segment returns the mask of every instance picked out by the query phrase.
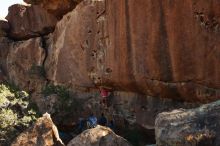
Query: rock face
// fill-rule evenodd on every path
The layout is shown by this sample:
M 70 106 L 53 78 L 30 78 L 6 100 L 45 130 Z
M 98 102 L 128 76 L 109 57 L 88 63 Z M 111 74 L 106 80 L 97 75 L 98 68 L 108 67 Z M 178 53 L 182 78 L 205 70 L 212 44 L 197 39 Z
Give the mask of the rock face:
M 175 110 L 171 112 L 166 112 L 159 114 L 156 120 L 156 131 L 155 129 L 156 136 L 157 146 L 209 146 L 219 146 L 220 144 L 220 124 L 219 122 L 220 118 L 219 113 L 220 101 L 216 101 L 218 102 L 211 103 L 200 107 L 195 109 L 186 110 L 180 109 L 182 110 Z
M 68 14 L 59 22 L 53 35 L 47 63 L 48 78 L 57 83 L 81 87 L 99 85 L 106 85 L 121 90 L 143 93 L 155 97 L 163 97 L 194 102 L 207 102 L 219 99 L 219 89 L 220 71 L 218 68 L 220 62 L 218 56 L 220 53 L 218 47 L 220 46 L 219 35 L 220 31 L 219 24 L 219 19 L 220 14 L 218 10 L 219 1 L 206 1 L 198 0 L 194 2 L 192 0 L 180 1 L 171 1 L 147 0 L 130 1 L 120 0 L 116 1 L 112 0 L 88 0 L 80 3 L 72 12 Z
M 6 78 L 1 69 L 0 70 L 0 83 L 4 82 L 6 79 Z
M 43 47 L 42 46 L 42 38 L 35 38 L 24 41 L 14 42 L 10 44 L 9 53 L 8 51 L 7 60 L 7 73 L 10 81 L 14 82 L 13 83 L 21 88 L 31 92 L 38 90 L 37 88 L 41 88 L 38 86 L 44 83 L 42 82 L 45 82 L 44 73 L 43 63 L 45 58 L 45 51 Z
M 0 67 L 2 71 L 6 74 L 7 72 L 7 57 L 9 50 L 9 49 L 11 42 L 8 38 L 2 37 L 0 37 Z
M 38 5 L 47 10 L 50 14 L 55 15 L 58 19 L 62 18 L 62 16 L 73 9 L 78 3 L 82 1 L 83 0 L 24 0 L 26 3 L 34 5 Z
M 170 99 L 158 98 L 151 97 L 130 92 L 112 92 L 108 100 L 108 106 L 109 104 L 107 111 L 100 103 L 100 96 L 98 91 L 81 91 L 80 93 L 78 88 L 78 93 L 69 93 L 63 90 L 61 94 L 57 93 L 58 88 L 54 86 L 43 91 L 47 91 L 54 90 L 48 94 L 40 94 L 34 98 L 35 101 L 40 109 L 41 113 L 48 112 L 52 115 L 54 122 L 61 127 L 65 126 L 68 127 L 72 127 L 78 123 L 79 116 L 81 118 L 87 119 L 90 113 L 94 113 L 97 117 L 97 118 L 101 117 L 101 113 L 104 113 L 109 122 L 112 118 L 116 126 L 116 132 L 125 138 L 129 140 L 134 140 L 135 143 L 140 143 L 136 145 L 151 143 L 155 142 L 154 138 L 155 134 L 154 132 L 155 120 L 157 114 L 161 112 L 168 111 L 179 108 L 192 108 L 198 106 L 194 104 L 185 103 L 174 101 Z M 130 138 L 133 135 L 126 135 L 124 131 L 131 132 L 136 132 L 139 136 L 139 140 L 136 135 L 135 140 Z M 72 128 L 66 128 L 65 130 L 74 129 Z M 135 128 L 135 131 L 133 127 L 137 127 L 137 131 Z M 62 95 L 69 94 L 66 96 Z
M 4 20 L 0 20 L 0 37 L 8 36 L 7 35 L 8 30 L 9 32 L 9 26 L 8 22 Z
M 10 26 L 10 28 L 9 37 L 14 39 L 17 40 L 29 39 L 30 38 L 39 36 L 47 34 L 53 31 L 56 24 L 57 20 L 54 16 L 50 14 L 45 10 L 39 6 L 27 6 L 16 4 L 10 7 L 9 8 L 9 12 L 6 18 L 7 19 Z
M 12 144 L 11 146 L 49 146 L 64 146 L 64 145 L 60 139 L 59 136 L 56 126 L 53 123 L 51 119 L 49 114 L 45 114 L 42 118 L 39 118 L 35 124 L 25 132 L 19 135 L 16 139 Z
M 94 113 L 95 113 L 95 115 L 101 116 L 101 115 L 100 111 L 104 112 L 106 117 L 109 119 L 113 118 L 115 121 L 116 125 L 121 125 L 119 126 L 124 127 L 124 120 L 126 120 L 130 125 L 135 124 L 137 124 L 146 129 L 154 129 L 156 116 L 160 113 L 164 111 L 171 111 L 175 109 L 182 108 L 187 108 L 185 109 L 193 108 L 198 106 L 197 104 L 193 104 L 174 101 L 169 99 L 156 98 L 142 95 L 136 93 L 128 92 L 114 92 L 109 96 L 108 101 L 108 111 L 105 111 L 101 105 L 100 104 L 100 96 L 95 96 L 89 97 L 85 100 L 86 102 L 82 104 L 83 108 L 82 112 L 85 111 L 90 111 Z M 81 115 L 86 115 L 82 113 Z
M 69 142 L 67 146 L 131 146 L 125 139 L 117 135 L 112 131 L 108 128 L 104 127 L 98 125 L 96 128 L 90 129 L 85 131 L 81 134 L 79 135 Z
M 216 0 L 205 1 L 201 0 L 186 0 L 182 1 L 172 0 L 140 0 L 136 1 L 128 0 L 85 0 L 79 3 L 82 0 L 24 0 L 33 6 L 15 5 L 9 8 L 9 13 L 7 17 L 9 26 L 8 38 L 4 39 L 0 33 L 0 68 L 8 78 L 23 89 L 29 90 L 42 111 L 48 111 L 59 116 L 68 117 L 60 122 L 75 120 L 81 115 L 85 116 L 86 112 L 94 110 L 94 112 L 100 114 L 100 97 L 97 90 L 97 86 L 110 87 L 114 92 L 109 110 L 106 114 L 118 115 L 123 120 L 137 124 L 146 129 L 154 129 L 155 116 L 160 112 L 182 107 L 192 107 L 180 102 L 186 101 L 206 103 L 220 98 L 220 49 L 220 15 L 219 10 L 220 2 Z M 41 90 L 46 84 L 61 85 L 73 91 L 73 95 L 61 99 L 58 93 L 52 93 L 47 96 L 42 96 Z M 69 113 L 74 109 L 74 118 L 65 116 L 61 111 L 57 114 L 55 110 L 57 101 Z M 0 23 L 0 30 L 8 31 L 7 25 L 4 21 L 4 25 Z M 186 138 L 193 140 L 198 135 Z M 77 3 L 79 5 L 71 12 Z M 48 40 L 44 37 L 48 34 Z M 9 38 L 14 40 L 15 42 L 9 40 Z M 202 133 L 202 137 L 207 134 Z M 171 100 L 164 99 L 169 97 Z
M 186 109 L 192 108 L 197 106 L 199 105 L 187 103 L 175 101 L 168 99 L 156 98 L 142 95 L 130 92 L 114 92 L 112 96 L 109 99 L 110 105 L 110 109 L 111 109 L 110 113 L 113 113 L 114 118 L 124 118 L 131 124 L 137 124 L 141 126 L 146 129 L 154 129 L 156 116 L 160 113 L 164 111 L 170 111 L 174 109 L 181 108 L 188 108 Z M 120 125 L 119 123 L 116 124 Z

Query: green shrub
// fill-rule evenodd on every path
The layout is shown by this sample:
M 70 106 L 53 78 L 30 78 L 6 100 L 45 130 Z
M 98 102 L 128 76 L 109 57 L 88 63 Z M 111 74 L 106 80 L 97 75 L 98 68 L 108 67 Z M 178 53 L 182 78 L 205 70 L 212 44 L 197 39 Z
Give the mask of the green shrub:
M 14 93 L 11 92 L 10 87 L 6 86 L 8 85 L 0 84 L 0 95 L 1 99 L 2 97 L 6 97 L 5 98 L 10 96 L 14 96 Z
M 50 85 L 52 84 L 45 86 L 42 91 L 42 93 L 44 96 L 48 96 L 54 94 L 55 94 L 59 97 L 55 109 L 56 113 L 60 113 L 71 114 L 80 110 L 82 110 L 82 107 L 80 101 L 75 98 L 74 99 L 74 94 L 70 94 L 70 93 L 69 89 L 63 86 L 57 85 Z
M 4 91 L 5 92 L 5 90 L 7 90 L 10 91 L 11 94 L 13 94 L 16 93 L 17 91 L 20 91 L 19 87 L 17 85 L 15 85 L 15 83 L 12 82 L 4 82 L 3 84 L 0 84 L 0 86 L 5 86 L 4 88 L 2 88 L 2 91 Z M 5 89 L 6 87 L 7 89 Z M 0 89 L 1 90 L 1 89 Z M 0 92 L 1 92 L 1 91 Z
M 6 97 L 0 95 L 0 108 L 6 106 L 9 101 Z
M 57 86 L 53 85 L 47 85 L 42 91 L 42 92 L 44 96 L 48 96 L 53 94 L 57 94 L 58 96 L 64 100 L 66 100 L 70 98 L 70 94 L 68 89 L 65 87 L 58 85 Z
M 10 109 L 3 109 L 1 110 L 0 111 L 0 120 L 1 118 L 0 123 L 0 129 L 2 130 L 6 130 L 12 126 L 14 126 L 18 124 L 18 118 L 16 113 L 15 113 Z
M 37 112 L 30 106 L 29 97 L 28 99 L 29 94 L 24 91 L 19 91 L 18 88 L 13 88 L 15 87 L 8 85 L 10 84 L 0 84 L 0 144 L 1 146 L 5 146 L 10 145 L 10 144 L 16 136 L 24 130 L 32 123 L 37 119 Z M 6 104 L 7 102 L 7 106 L 3 106 Z

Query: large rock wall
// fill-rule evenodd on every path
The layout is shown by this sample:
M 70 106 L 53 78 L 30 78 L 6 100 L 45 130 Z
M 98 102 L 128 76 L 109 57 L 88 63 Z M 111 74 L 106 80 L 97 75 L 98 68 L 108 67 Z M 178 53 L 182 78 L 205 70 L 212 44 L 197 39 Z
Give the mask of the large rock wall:
M 73 11 L 65 16 L 57 25 L 52 38 L 52 42 L 46 64 L 49 79 L 57 83 L 75 86 L 87 86 L 92 87 L 96 85 L 104 85 L 112 87 L 118 90 L 130 91 L 147 94 L 153 96 L 171 98 L 180 100 L 205 102 L 218 99 L 219 95 L 220 79 L 218 65 L 219 67 L 219 47 L 220 43 L 219 38 L 219 19 L 218 1 L 212 1 L 192 0 L 180 1 L 140 0 L 136 1 L 116 0 L 103 0 L 99 1 L 84 1 L 77 6 Z
M 42 46 L 42 38 L 35 38 L 24 41 L 12 42 L 11 42 L 8 49 L 8 53 L 6 57 L 7 59 L 6 65 L 7 73 L 9 80 L 19 87 L 28 91 L 32 93 L 32 92 L 41 90 L 41 88 L 45 82 L 44 74 L 43 63 L 45 59 L 46 52 Z
M 2 37 L 0 37 L 0 43 L 1 41 L 0 46 L 0 68 L 5 75 L 7 72 L 7 58 L 6 60 L 9 51 L 9 47 L 11 42 L 8 38 Z
M 10 29 L 9 34 L 10 39 L 1 38 L 0 51 L 0 64 L 10 80 L 20 87 L 30 91 L 34 100 L 42 111 L 48 111 L 48 105 L 54 113 L 56 103 L 53 102 L 58 95 L 44 96 L 41 91 L 47 83 L 66 86 L 75 93 L 71 95 L 72 103 L 75 99 L 83 101 L 79 104 L 84 109 L 67 118 L 59 120 L 63 121 L 71 119 L 76 121 L 79 116 L 87 116 L 90 111 L 99 114 L 101 109 L 97 86 L 106 86 L 112 88 L 113 91 L 124 91 L 122 92 L 116 92 L 111 102 L 110 111 L 105 113 L 110 117 L 118 114 L 120 120 L 126 120 L 130 123 L 135 123 L 146 129 L 153 129 L 155 117 L 159 112 L 166 111 L 175 108 L 193 106 L 182 103 L 182 101 L 201 102 L 207 102 L 219 99 L 220 95 L 219 56 L 220 37 L 219 18 L 220 17 L 219 6 L 220 2 L 213 0 L 208 1 L 198 0 L 171 1 L 165 0 L 84 0 L 72 11 L 68 13 L 61 20 L 62 15 L 71 9 L 67 6 L 70 1 L 65 0 L 64 7 L 60 1 L 54 1 L 50 5 L 46 5 L 47 0 L 35 3 L 34 6 L 24 6 L 18 5 L 12 6 L 7 18 Z M 162 98 L 170 98 L 180 101 L 166 100 Z M 19 40 L 24 40 L 14 42 L 9 39 Z M 55 31 L 47 36 L 46 35 L 54 30 L 55 27 Z M 61 19 L 58 23 L 57 24 L 57 19 Z M 55 116 L 60 117 L 59 113 Z

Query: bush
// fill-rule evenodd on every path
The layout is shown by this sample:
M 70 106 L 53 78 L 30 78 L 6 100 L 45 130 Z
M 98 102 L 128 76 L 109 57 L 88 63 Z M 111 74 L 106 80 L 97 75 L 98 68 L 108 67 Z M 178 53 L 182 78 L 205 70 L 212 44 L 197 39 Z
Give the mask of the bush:
M 74 94 L 70 94 L 70 93 L 69 89 L 63 86 L 58 85 L 54 85 L 50 84 L 50 85 L 45 86 L 42 91 L 42 93 L 45 97 L 50 95 L 55 94 L 59 97 L 55 107 L 54 108 L 56 112 L 56 114 L 62 114 L 59 116 L 64 116 L 66 114 L 73 114 L 71 113 L 76 112 L 82 110 L 82 107 L 80 101 L 75 98 L 74 99 Z
M 7 98 L 6 97 L 10 96 L 14 96 L 14 93 L 12 93 L 8 86 L 3 84 L 1 84 L 0 87 L 0 95 L 1 99 L 3 97 Z
M 0 111 L 0 120 L 1 118 L 0 123 L 0 129 L 2 130 L 6 130 L 13 126 L 17 125 L 18 123 L 18 118 L 16 113 L 15 113 L 10 109 L 3 109 L 1 110 Z
M 70 98 L 70 94 L 68 89 L 65 87 L 58 85 L 57 86 L 53 85 L 49 85 L 45 86 L 45 87 L 42 92 L 44 96 L 48 96 L 54 94 L 56 94 L 63 99 L 66 100 Z
M 30 96 L 24 91 L 20 91 L 16 89 L 18 88 L 10 88 L 13 87 L 8 85 L 10 84 L 0 84 L 0 137 L 1 137 L 0 141 L 0 145 L 3 146 L 8 146 L 12 142 L 14 138 L 18 136 L 18 134 L 25 130 L 25 129 L 37 119 L 37 114 L 35 110 L 30 106 L 28 105 L 30 104 L 28 96 Z

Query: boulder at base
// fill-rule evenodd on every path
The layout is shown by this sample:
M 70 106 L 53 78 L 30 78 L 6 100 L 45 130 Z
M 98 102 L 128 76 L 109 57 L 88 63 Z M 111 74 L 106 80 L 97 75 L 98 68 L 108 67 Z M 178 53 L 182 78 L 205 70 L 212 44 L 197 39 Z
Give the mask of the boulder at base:
M 52 121 L 49 114 L 44 114 L 44 116 L 43 117 L 38 119 L 36 123 L 25 132 L 19 135 L 16 139 L 12 144 L 11 146 L 64 146 L 64 145 L 60 138 L 59 139 L 58 131 L 56 127 Z
M 96 128 L 89 129 L 85 131 L 81 134 L 76 137 L 72 140 L 71 140 L 67 146 L 131 146 L 125 139 L 117 135 L 111 130 L 109 128 L 103 127 L 98 125 Z
M 166 112 L 159 114 L 156 120 L 155 129 L 156 138 L 157 146 L 213 146 L 220 146 L 220 113 L 219 115 L 220 109 L 220 100 L 218 101 L 213 103 L 207 104 L 195 109 L 186 110 L 182 109 L 180 110 L 175 110 L 171 112 Z

